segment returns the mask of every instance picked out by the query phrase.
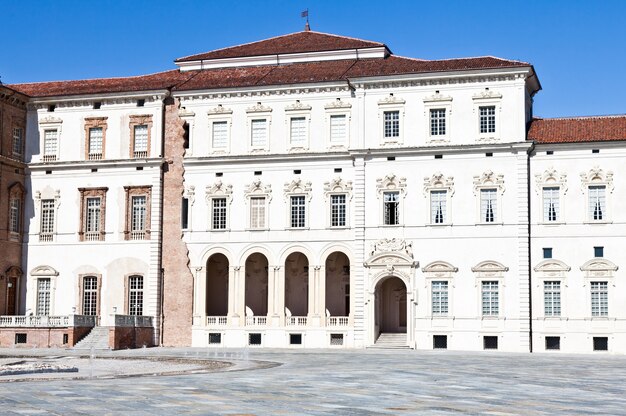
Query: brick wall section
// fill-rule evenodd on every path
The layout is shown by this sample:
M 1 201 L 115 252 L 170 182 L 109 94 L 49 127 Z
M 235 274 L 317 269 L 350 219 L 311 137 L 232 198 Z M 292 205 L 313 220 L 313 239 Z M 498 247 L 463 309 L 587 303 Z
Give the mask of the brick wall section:
M 168 163 L 168 168 L 165 174 L 163 187 L 164 191 L 163 245 L 162 250 L 164 275 L 163 316 L 163 346 L 191 346 L 192 309 L 193 295 L 193 276 L 189 268 L 188 249 L 182 239 L 181 218 L 181 203 L 184 190 L 183 177 L 184 170 L 183 163 L 184 150 L 183 139 L 184 132 L 183 122 L 178 115 L 179 103 L 169 98 L 165 105 L 165 158 Z
M 24 313 L 22 300 L 20 294 L 25 284 L 25 278 L 23 274 L 17 281 L 14 287 L 16 293 L 15 310 L 9 310 L 7 303 L 8 280 L 6 273 L 10 268 L 15 267 L 21 271 L 21 242 L 9 238 L 8 228 L 9 212 L 9 188 L 16 183 L 24 184 L 24 172 L 25 164 L 14 157 L 12 147 L 14 126 L 23 128 L 25 142 L 26 97 L 0 85 L 0 255 L 0 315 L 12 315 L 18 313 Z M 22 213 L 22 226 L 28 217 Z M 24 195 L 25 200 L 31 195 Z
M 46 348 L 50 347 L 55 348 L 68 348 L 72 347 L 81 339 L 91 331 L 92 327 L 76 327 L 74 328 L 6 328 L 0 329 L 0 347 L 11 348 Z M 24 344 L 15 344 L 15 334 L 27 334 L 27 342 Z M 68 334 L 68 342 L 64 345 L 63 340 L 63 334 Z
M 150 347 L 154 346 L 154 328 L 150 327 L 111 327 L 109 330 L 109 347 L 114 350 L 132 348 Z

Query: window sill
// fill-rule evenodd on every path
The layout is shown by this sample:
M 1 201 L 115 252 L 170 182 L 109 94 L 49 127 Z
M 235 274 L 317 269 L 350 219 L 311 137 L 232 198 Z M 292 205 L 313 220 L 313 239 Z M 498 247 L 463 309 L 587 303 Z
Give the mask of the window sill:
M 308 230 L 311 228 L 309 227 L 286 227 L 285 230 L 288 231 L 293 231 Z
M 555 226 L 563 225 L 567 224 L 563 221 L 548 221 L 550 222 L 542 221 L 544 222 L 539 222 L 538 225 L 551 226 Z
M 487 226 L 500 225 L 504 225 L 504 223 L 502 222 L 479 222 L 474 225 L 479 226 Z
M 267 228 L 246 228 L 245 231 L 257 232 L 268 231 L 271 229 Z
M 608 220 L 595 220 L 597 221 L 591 220 L 586 220 L 588 221 L 583 221 L 583 224 L 612 224 L 612 221 Z
M 215 232 L 219 233 L 224 232 L 230 232 L 230 229 L 228 228 L 224 229 L 208 229 L 207 231 L 211 232 Z
M 401 224 L 381 224 L 380 227 L 389 228 L 395 228 L 402 227 L 405 225 Z
M 435 228 L 442 227 L 442 228 L 447 227 L 451 227 L 453 224 L 449 222 L 445 223 L 430 223 L 426 224 L 427 227 L 431 227 Z
M 448 144 L 450 143 L 450 139 L 446 136 L 441 136 L 441 138 L 431 138 L 434 136 L 430 136 L 432 137 L 428 140 L 427 144 L 436 145 Z
M 346 230 L 351 228 L 348 226 L 329 226 L 325 228 L 329 230 Z
M 501 319 L 502 318 L 498 315 L 483 315 L 482 317 L 481 315 L 481 320 L 492 321 L 496 321 Z

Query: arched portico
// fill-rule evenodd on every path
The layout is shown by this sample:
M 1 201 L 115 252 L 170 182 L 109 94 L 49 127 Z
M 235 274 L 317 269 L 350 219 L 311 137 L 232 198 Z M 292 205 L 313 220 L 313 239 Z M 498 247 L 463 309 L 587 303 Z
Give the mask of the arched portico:
M 407 333 L 407 289 L 402 279 L 394 276 L 390 276 L 381 280 L 376 287 L 375 294 L 375 339 L 381 333 Z

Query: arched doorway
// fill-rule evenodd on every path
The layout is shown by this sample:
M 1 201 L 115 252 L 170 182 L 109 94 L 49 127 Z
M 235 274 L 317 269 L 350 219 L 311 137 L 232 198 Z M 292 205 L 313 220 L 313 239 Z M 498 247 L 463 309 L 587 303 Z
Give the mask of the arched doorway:
M 294 252 L 288 256 L 285 262 L 285 313 L 287 317 L 305 317 L 308 313 L 308 294 L 309 272 L 309 262 L 307 256 L 299 252 Z
M 219 253 L 215 253 L 208 259 L 206 267 L 206 310 L 205 312 L 207 316 L 227 316 L 228 312 L 228 294 L 229 262 L 225 255 Z
M 400 334 L 407 334 L 407 289 L 405 284 L 399 277 L 388 277 L 377 284 L 375 295 L 375 318 L 376 338 L 385 333 Z
M 18 267 L 12 266 L 5 272 L 6 278 L 6 298 L 5 309 L 3 312 L 4 315 L 14 315 L 18 314 L 19 304 L 18 299 L 19 289 L 19 285 L 21 278 L 22 274 L 22 270 Z
M 325 312 L 328 317 L 348 317 L 350 314 L 350 263 L 348 258 L 343 252 L 333 252 L 327 257 L 325 265 Z
M 253 253 L 246 259 L 245 268 L 245 310 L 246 316 L 262 317 L 266 317 L 268 312 L 268 260 L 262 253 Z

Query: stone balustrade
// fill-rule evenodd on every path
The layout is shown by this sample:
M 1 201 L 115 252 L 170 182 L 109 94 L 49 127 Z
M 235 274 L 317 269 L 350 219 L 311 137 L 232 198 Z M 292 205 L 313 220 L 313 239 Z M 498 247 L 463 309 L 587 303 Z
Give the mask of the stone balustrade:
M 96 325 L 96 316 L 77 315 L 57 316 L 42 316 L 32 315 L 30 316 L 0 316 L 0 327 L 48 328 L 53 327 L 92 327 Z
M 114 327 L 153 327 L 153 318 L 150 316 L 123 315 L 122 315 L 114 314 Z

